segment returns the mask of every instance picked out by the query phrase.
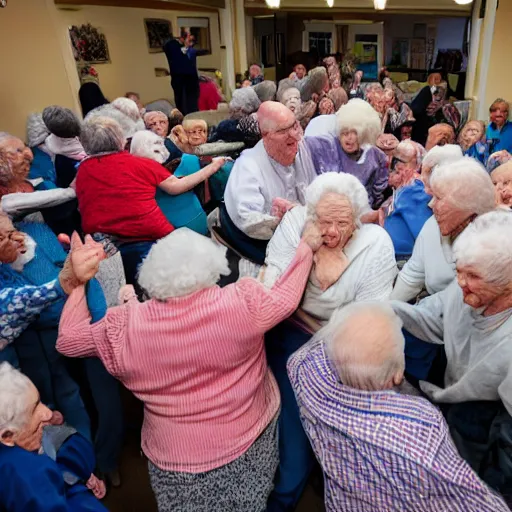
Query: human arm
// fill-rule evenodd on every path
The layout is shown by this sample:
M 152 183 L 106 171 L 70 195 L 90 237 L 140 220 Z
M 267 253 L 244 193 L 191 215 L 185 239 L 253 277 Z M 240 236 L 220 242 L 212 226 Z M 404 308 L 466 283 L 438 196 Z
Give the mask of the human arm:
M 416 305 L 412 305 L 404 302 L 393 300 L 390 303 L 396 314 L 403 321 L 403 328 L 418 338 L 424 341 L 437 344 L 443 344 L 444 328 L 443 322 L 444 306 L 449 288 L 426 298 Z
M 168 178 L 159 184 L 159 188 L 171 195 L 179 195 L 192 189 L 214 174 L 223 166 L 227 159 L 223 157 L 217 157 L 213 159 L 212 163 L 200 170 L 190 175 L 179 178 L 173 175 Z
M 289 316 L 297 309 L 303 294 L 311 268 L 313 257 L 312 249 L 302 240 L 297 249 L 295 256 L 285 272 L 270 290 L 254 279 L 245 278 L 236 283 L 237 293 L 240 298 L 245 304 L 248 315 L 248 323 L 256 333 L 262 334 L 270 329 Z
M 406 263 L 400 272 L 395 283 L 394 288 L 390 297 L 393 300 L 398 300 L 406 302 L 416 297 L 421 291 L 425 284 L 425 275 L 424 254 L 425 248 L 424 226 L 414 245 L 412 256 Z
M 60 205 L 76 198 L 76 192 L 71 188 L 57 188 L 50 190 L 35 191 L 29 194 L 25 193 L 15 193 L 4 195 L 1 200 L 1 207 L 2 211 L 11 216 L 30 213 L 46 208 L 53 207 Z
M 388 179 L 389 175 L 386 158 L 385 154 L 377 148 L 375 148 L 376 154 L 376 167 L 373 179 L 373 184 L 371 194 L 371 202 L 373 208 L 379 207 L 382 203 L 384 198 L 384 192 L 388 185 Z

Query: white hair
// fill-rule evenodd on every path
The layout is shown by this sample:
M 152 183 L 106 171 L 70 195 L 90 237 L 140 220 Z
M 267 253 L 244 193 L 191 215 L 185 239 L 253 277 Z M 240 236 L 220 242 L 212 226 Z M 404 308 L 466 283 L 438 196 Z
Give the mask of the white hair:
M 372 301 L 353 303 L 335 312 L 327 325 L 315 335 L 314 340 L 323 340 L 326 351 L 337 370 L 343 384 L 357 389 L 372 390 L 383 390 L 398 373 L 403 373 L 405 366 L 404 346 L 405 342 L 402 332 L 402 321 L 394 312 L 389 303 Z
M 468 157 L 463 157 L 457 161 L 437 166 L 431 176 L 430 181 L 430 187 L 445 190 L 449 196 L 450 203 L 457 208 L 463 211 L 478 215 L 489 212 L 495 208 L 496 204 L 495 188 L 489 175 L 483 166 L 475 159 Z
M 427 152 L 423 159 L 422 168 L 425 168 L 433 170 L 436 166 L 454 162 L 463 158 L 463 153 L 459 145 L 452 144 L 448 144 L 443 146 L 435 146 Z
M 162 164 L 168 160 L 170 154 L 166 147 L 165 147 L 163 138 L 153 132 L 148 130 L 138 132 L 133 136 L 130 147 L 130 153 L 136 156 L 148 158 Z
M 457 265 L 465 266 L 469 265 L 478 269 L 481 273 L 484 280 L 489 283 L 502 286 L 509 284 L 512 280 L 512 212 L 500 209 L 478 216 L 457 238 L 453 247 L 454 255 Z
M 378 137 L 381 133 L 381 121 L 379 115 L 369 103 L 361 99 L 356 98 L 351 100 L 340 108 L 336 114 L 336 132 L 338 136 L 343 132 L 348 131 L 357 131 L 359 145 L 368 144 L 375 145 Z
M 132 138 L 135 133 L 145 129 L 144 123 L 139 114 L 138 120 L 133 119 L 117 108 L 112 104 L 107 104 L 96 108 L 89 112 L 85 118 L 85 122 L 93 120 L 99 117 L 106 117 L 115 120 L 121 126 L 125 138 L 128 139 Z M 126 98 L 122 98 L 129 101 L 133 101 Z
M 147 257 L 142 264 L 138 278 L 138 282 L 151 298 L 162 300 L 174 297 L 181 297 L 202 289 L 214 286 L 222 275 L 230 275 L 226 253 L 226 248 L 217 244 L 210 239 L 187 228 L 179 228 L 153 245 Z
M 140 111 L 136 103 L 131 99 L 124 97 L 120 97 L 111 102 L 112 107 L 113 106 L 131 119 L 135 122 L 138 122 L 141 118 Z
M 367 212 L 369 208 L 368 194 L 366 190 L 359 180 L 350 174 L 344 173 L 328 172 L 321 175 L 314 179 L 312 183 L 306 189 L 306 196 L 307 214 L 309 218 L 316 219 L 316 207 L 322 196 L 328 193 L 335 193 L 346 197 L 351 204 L 354 219 L 357 226 L 360 226 L 360 220 L 361 215 Z
M 28 414 L 27 394 L 33 385 L 29 378 L 6 362 L 0 363 L 0 433 L 7 430 L 12 431 L 21 431 L 29 419 Z

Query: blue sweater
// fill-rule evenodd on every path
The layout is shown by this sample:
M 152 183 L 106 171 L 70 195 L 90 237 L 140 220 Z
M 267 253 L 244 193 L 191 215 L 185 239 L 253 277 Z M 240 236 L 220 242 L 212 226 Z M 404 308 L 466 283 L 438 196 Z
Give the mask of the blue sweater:
M 0 510 L 11 512 L 106 512 L 107 510 L 81 482 L 70 486 L 64 482 L 64 472 L 71 472 L 84 481 L 89 478 L 94 468 L 95 462 L 92 447 L 81 435 L 75 434 L 62 445 L 58 452 L 56 461 L 45 455 L 38 455 L 18 447 L 10 447 L 0 444 L 0 506 Z
M 487 139 L 495 140 L 496 144 L 494 145 L 493 150 L 495 152 L 502 150 L 506 150 L 512 153 L 512 122 L 507 121 L 504 126 L 499 130 L 494 123 L 490 123 L 487 129 L 486 136 Z
M 412 185 L 406 186 L 398 190 L 395 197 L 393 210 L 385 220 L 384 227 L 390 236 L 393 242 L 395 250 L 395 254 L 397 258 L 409 257 L 412 253 L 415 241 L 424 224 L 431 216 L 433 212 L 428 206 L 431 196 L 426 193 L 424 189 L 424 183 L 420 180 L 416 179 Z
M 50 156 L 37 147 L 31 148 L 34 158 L 29 171 L 29 178 L 32 179 L 42 178 L 46 185 L 42 188 L 45 189 L 54 188 L 56 181 L 56 173 L 54 165 Z
M 0 264 L 0 288 L 11 287 L 16 288 L 28 285 L 39 286 L 57 279 L 66 258 L 66 253 L 61 246 L 57 238 L 48 226 L 42 223 L 20 222 L 16 228 L 32 237 L 37 244 L 35 256 L 24 268 L 21 273 L 16 271 L 9 265 Z M 37 328 L 50 328 L 58 326 L 60 318 L 66 297 L 62 297 L 43 310 L 33 325 Z M 104 301 L 103 292 L 100 285 L 91 283 L 88 288 L 87 300 L 93 310 L 102 310 L 102 305 Z

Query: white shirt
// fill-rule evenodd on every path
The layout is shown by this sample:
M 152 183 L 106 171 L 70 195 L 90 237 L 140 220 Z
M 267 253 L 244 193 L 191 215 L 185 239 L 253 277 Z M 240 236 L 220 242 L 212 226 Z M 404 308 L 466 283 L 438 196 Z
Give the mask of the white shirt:
M 328 115 L 321 115 L 314 118 L 310 121 L 305 130 L 305 137 L 318 136 L 331 136 L 337 137 L 336 122 L 336 114 L 332 114 Z
M 447 367 L 445 375 L 444 389 L 427 382 L 420 382 L 422 390 L 435 402 L 454 403 L 483 400 L 502 400 L 509 413 L 512 414 L 512 345 L 510 341 L 512 334 L 512 309 L 487 317 L 481 316 L 480 311 L 464 304 L 462 291 L 455 280 L 443 291 L 426 298 L 415 306 L 399 301 L 392 301 L 391 304 L 397 315 L 402 319 L 405 329 L 418 338 L 431 343 L 444 344 L 447 358 Z
M 353 302 L 369 300 L 385 300 L 389 298 L 397 271 L 393 244 L 387 232 L 379 226 L 372 224 L 365 224 L 356 230 L 343 250 L 350 263 L 337 282 L 324 291 L 317 286 L 311 275 L 307 284 L 301 306 L 304 311 L 322 322 L 328 321 L 335 310 Z M 298 206 L 289 211 L 282 220 L 268 245 L 265 263 L 267 267 L 263 277 L 264 285 L 270 288 L 291 262 L 299 245 L 306 219 L 306 206 Z
M 454 279 L 456 275 L 454 258 L 451 245 L 446 237 L 442 237 L 435 216 L 431 216 L 425 223 L 416 240 L 411 258 L 407 262 L 399 274 L 391 298 L 397 300 L 407 301 L 415 297 L 425 287 L 428 293 L 432 295 L 445 289 Z
M 279 220 L 270 214 L 273 200 L 277 198 L 281 198 L 304 205 L 305 199 L 305 190 L 316 176 L 310 154 L 304 142 L 300 142 L 298 152 L 294 162 L 291 166 L 285 167 L 269 157 L 264 147 L 262 140 L 255 147 L 244 151 L 236 161 L 231 171 L 226 188 L 224 198 L 227 211 L 234 224 L 242 231 L 252 238 L 266 240 L 271 238 Z

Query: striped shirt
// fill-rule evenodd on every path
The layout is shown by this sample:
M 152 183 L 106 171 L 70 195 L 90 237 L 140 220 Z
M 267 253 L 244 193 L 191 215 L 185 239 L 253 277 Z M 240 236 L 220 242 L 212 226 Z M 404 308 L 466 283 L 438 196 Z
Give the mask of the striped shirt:
M 441 412 L 427 400 L 421 397 L 405 395 L 392 390 L 377 392 L 367 392 L 347 387 L 341 384 L 335 371 L 325 353 L 322 341 L 303 346 L 288 361 L 288 373 L 297 398 L 303 424 L 324 473 L 326 510 L 331 511 L 365 512 L 504 512 L 509 510 L 505 503 L 484 484 L 457 452 Z
M 109 372 L 118 379 L 144 403 L 144 423 L 142 433 L 142 449 L 152 463 L 163 470 L 200 473 L 225 465 L 245 453 L 279 411 L 280 399 L 276 382 L 267 365 L 263 334 L 292 314 L 299 304 L 312 264 L 312 250 L 303 242 L 287 271 L 270 291 L 252 278 L 245 278 L 224 288 L 212 287 L 185 296 L 161 301 L 151 300 L 141 304 L 136 301 L 109 310 L 103 320 L 91 326 L 82 288 L 75 290 L 69 298 L 62 315 L 57 349 L 69 357 L 99 357 Z

